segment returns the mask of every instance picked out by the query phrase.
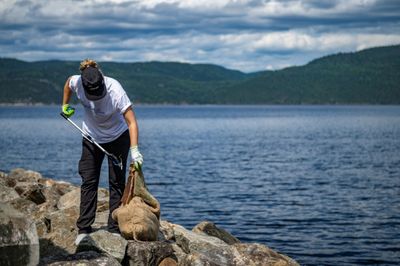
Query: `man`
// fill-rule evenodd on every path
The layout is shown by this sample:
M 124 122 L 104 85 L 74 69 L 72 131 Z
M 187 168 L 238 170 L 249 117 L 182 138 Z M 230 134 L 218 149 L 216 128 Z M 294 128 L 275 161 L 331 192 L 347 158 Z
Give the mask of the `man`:
M 68 104 L 72 94 L 76 94 L 78 99 L 84 108 L 84 116 L 82 129 L 94 138 L 104 149 L 120 158 L 123 163 L 123 170 L 115 165 L 108 158 L 110 196 L 109 205 L 108 232 L 119 234 L 118 224 L 111 217 L 112 212 L 119 206 L 125 185 L 125 177 L 127 158 L 130 150 L 132 162 L 139 168 L 143 162 L 143 158 L 138 148 L 138 127 L 132 105 L 126 93 L 118 81 L 102 74 L 94 60 L 86 59 L 80 63 L 81 75 L 73 75 L 66 82 L 64 88 L 62 111 L 68 117 L 72 116 L 75 110 Z M 105 155 L 98 147 L 83 138 L 82 145 L 82 154 L 79 163 L 79 173 L 82 177 L 80 211 L 80 215 L 77 221 L 78 235 L 74 244 L 78 245 L 83 238 L 92 231 L 91 226 L 95 219 L 97 204 L 97 193 L 101 167 Z

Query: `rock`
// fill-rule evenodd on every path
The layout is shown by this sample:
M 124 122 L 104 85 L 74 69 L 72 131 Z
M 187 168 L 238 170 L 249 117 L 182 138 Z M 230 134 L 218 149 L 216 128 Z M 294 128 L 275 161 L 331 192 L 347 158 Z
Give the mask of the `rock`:
M 38 208 L 36 204 L 33 202 L 29 200 L 22 198 L 17 198 L 7 202 L 9 204 L 14 208 L 24 214 L 28 216 L 28 217 L 32 215 L 37 209 Z
M 60 198 L 57 204 L 57 208 L 60 209 L 64 209 L 68 208 L 72 206 L 79 206 L 80 204 L 80 188 L 77 188 L 67 193 L 61 197 Z M 99 188 L 98 190 L 98 194 L 97 211 L 100 212 L 106 210 L 108 210 L 109 206 L 109 191 L 103 188 Z
M 240 265 L 250 265 L 271 266 L 299 266 L 299 264 L 294 260 L 284 255 L 280 254 L 265 246 L 257 243 L 251 244 L 234 244 L 233 246 L 238 253 L 236 261 L 240 262 Z
M 213 236 L 218 238 L 222 240 L 226 243 L 231 245 L 236 243 L 240 243 L 240 241 L 225 230 L 217 227 L 215 224 L 208 221 L 204 221 L 196 225 L 192 230 L 193 232 L 200 233 L 204 233 L 210 236 Z
M 153 265 L 158 265 L 166 258 L 174 258 L 173 249 L 170 243 L 158 241 L 149 242 L 135 241 L 128 241 L 128 247 L 126 253 L 125 264 L 139 266 L 144 265 L 142 266 Z
M 109 215 L 109 211 L 107 210 L 108 211 L 97 212 L 96 215 L 94 224 L 92 226 L 93 229 L 106 229 L 107 227 L 108 219 Z
M 201 234 L 189 231 L 178 225 L 174 225 L 174 231 L 176 242 L 188 255 L 179 262 L 179 265 L 236 265 L 245 266 L 249 265 L 272 266 L 295 266 L 299 265 L 297 262 L 272 250 L 265 246 L 260 244 L 242 244 L 238 243 L 230 245 L 226 243 L 218 238 L 212 236 L 208 236 L 201 232 Z
M 204 235 L 206 234 L 201 234 L 190 231 L 179 225 L 174 225 L 174 233 L 177 244 L 182 248 L 185 253 L 190 254 L 198 254 L 198 257 L 203 257 L 208 259 L 204 262 L 211 262 L 218 265 L 231 265 L 234 257 L 231 246 L 227 244 L 223 241 L 215 237 Z
M 50 229 L 48 234 L 45 234 L 41 237 L 49 242 L 48 245 L 41 246 L 41 254 L 51 254 L 58 251 L 53 249 L 54 246 L 68 253 L 74 253 L 76 248 L 74 244 L 75 239 L 77 235 L 76 221 L 79 215 L 79 208 L 76 206 L 74 206 L 69 208 L 53 212 L 49 214 L 45 217 L 49 222 L 49 227 Z
M 8 179 L 11 185 L 14 182 L 18 183 L 19 182 L 38 183 L 42 176 L 40 173 L 34 171 L 26 170 L 25 170 L 21 168 L 16 168 L 18 169 L 13 169 L 9 174 L 7 178 Z
M 168 222 L 169 221 L 161 220 L 160 223 L 160 228 L 159 228 L 161 233 L 162 233 L 165 240 L 175 240 L 175 238 L 173 226 L 174 226 L 173 224 Z
M 37 235 L 35 223 L 25 215 L 19 212 L 9 205 L 4 203 L 0 203 L 0 226 L 1 230 L 0 239 L 0 265 L 36 265 L 39 261 L 39 240 Z
M 120 266 L 121 264 L 115 259 L 111 257 L 107 256 L 103 254 L 100 254 L 94 251 L 86 251 L 88 252 L 83 252 L 71 255 L 63 256 L 57 255 L 59 256 L 51 256 L 42 258 L 39 265 L 60 266 L 78 266 L 76 265 L 85 266 Z
M 36 182 L 18 182 L 14 187 L 15 191 L 20 195 L 20 197 L 30 200 L 38 205 L 44 203 L 46 200 L 45 196 L 44 196 L 42 191 L 43 187 L 39 184 Z
M 8 176 L 8 174 L 4 172 L 0 171 L 0 180 L 3 180 Z M 0 181 L 1 182 L 3 181 Z
M 107 254 L 112 257 L 116 259 L 117 261 L 121 262 L 125 256 L 125 253 L 127 245 L 127 240 L 120 236 L 117 236 L 107 231 L 103 230 L 100 230 L 93 233 L 86 237 L 82 240 L 77 248 L 76 252 L 88 251 L 92 250 L 101 252 Z
M 6 182 L 8 174 L 4 173 L 5 172 L 0 171 L 0 186 L 2 185 L 7 186 Z
M 217 264 L 206 256 L 202 254 L 196 252 L 192 254 L 187 254 L 179 263 L 180 266 L 220 266 L 221 264 Z M 229 265 L 227 264 L 223 264 L 221 265 Z M 234 265 L 236 264 L 228 264 L 230 265 Z
M 6 202 L 14 200 L 20 198 L 19 194 L 12 188 L 6 185 L 5 182 L 4 183 L 0 183 L 0 202 Z
M 43 178 L 39 180 L 39 183 L 43 185 L 44 187 L 51 188 L 54 190 L 61 196 L 77 188 L 77 187 L 68 182 L 62 181 L 56 181 L 52 179 L 47 178 Z

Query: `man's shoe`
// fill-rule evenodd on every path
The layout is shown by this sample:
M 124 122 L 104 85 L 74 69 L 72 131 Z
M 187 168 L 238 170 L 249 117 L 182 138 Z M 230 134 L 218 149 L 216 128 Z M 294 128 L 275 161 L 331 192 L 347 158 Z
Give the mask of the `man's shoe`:
M 75 245 L 78 246 L 81 241 L 87 236 L 89 235 L 85 233 L 81 233 L 83 234 L 79 234 L 76 239 L 75 241 Z

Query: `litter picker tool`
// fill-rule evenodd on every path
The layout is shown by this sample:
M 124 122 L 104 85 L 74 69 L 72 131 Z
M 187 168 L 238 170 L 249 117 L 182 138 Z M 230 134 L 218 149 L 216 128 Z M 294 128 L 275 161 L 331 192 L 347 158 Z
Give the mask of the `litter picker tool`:
M 113 164 L 120 167 L 121 171 L 123 168 L 122 160 L 116 157 L 115 155 L 108 152 L 93 139 L 89 134 L 85 132 L 69 118 L 62 112 L 61 111 L 60 115 L 73 125 L 73 126 L 81 132 L 83 137 L 90 142 L 95 145 L 110 158 Z

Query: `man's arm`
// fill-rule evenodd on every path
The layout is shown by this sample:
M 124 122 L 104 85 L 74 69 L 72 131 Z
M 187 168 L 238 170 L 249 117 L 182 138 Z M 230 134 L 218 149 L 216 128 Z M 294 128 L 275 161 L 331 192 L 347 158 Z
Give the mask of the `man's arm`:
M 138 127 L 136 119 L 134 112 L 131 107 L 128 107 L 124 114 L 124 117 L 129 129 L 130 141 L 130 147 L 137 146 L 138 146 Z
M 62 103 L 62 112 L 68 117 L 70 117 L 74 114 L 75 110 L 75 109 L 68 105 L 69 102 L 72 94 L 72 92 L 69 86 L 70 79 L 69 77 L 64 86 L 63 98 Z
M 141 166 L 143 162 L 143 157 L 140 152 L 138 148 L 138 127 L 136 119 L 134 112 L 130 106 L 124 113 L 124 117 L 129 129 L 130 141 L 130 150 L 132 162 L 135 164 L 136 169 L 140 169 Z
M 69 103 L 72 93 L 72 92 L 69 86 L 70 78 L 68 78 L 64 86 L 63 98 L 62 105 L 67 104 Z

